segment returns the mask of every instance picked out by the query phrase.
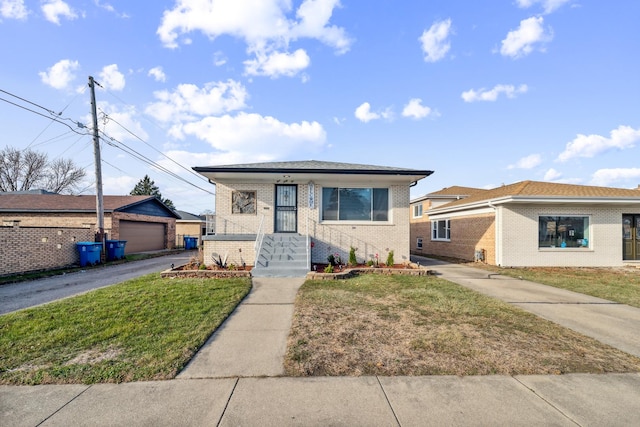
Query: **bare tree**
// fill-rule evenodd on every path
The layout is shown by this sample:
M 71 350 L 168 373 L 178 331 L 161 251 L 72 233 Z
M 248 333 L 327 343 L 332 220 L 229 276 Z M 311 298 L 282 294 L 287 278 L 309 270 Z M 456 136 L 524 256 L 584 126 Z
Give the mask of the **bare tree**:
M 59 193 L 65 192 L 72 194 L 78 183 L 85 177 L 85 171 L 74 164 L 72 160 L 59 159 L 53 162 L 49 162 L 46 154 L 28 149 L 23 151 L 11 147 L 7 147 L 0 151 L 0 191 L 6 192 L 19 191 L 25 191 L 33 189 L 43 189 Z
M 83 179 L 86 174 L 84 170 L 76 166 L 71 159 L 57 159 L 49 164 L 47 176 L 47 181 L 45 188 L 50 191 L 57 193 L 66 193 L 73 194 L 77 188 L 77 184 Z

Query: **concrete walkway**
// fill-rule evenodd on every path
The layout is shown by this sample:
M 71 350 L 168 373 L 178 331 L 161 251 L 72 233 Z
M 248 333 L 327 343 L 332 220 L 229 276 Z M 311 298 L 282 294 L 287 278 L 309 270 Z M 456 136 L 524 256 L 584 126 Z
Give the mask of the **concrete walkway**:
M 143 426 L 384 426 L 499 425 L 636 426 L 640 417 L 640 374 L 576 374 L 553 376 L 505 376 L 347 377 L 284 378 L 282 363 L 292 317 L 295 295 L 303 279 L 255 278 L 252 291 L 206 344 L 176 380 L 139 383 L 24 387 L 0 386 L 0 426 L 118 426 L 122 425 Z M 554 321 L 634 354 L 638 351 L 639 310 L 521 280 L 488 275 L 487 271 L 421 259 L 422 264 L 446 279 L 507 301 Z
M 250 293 L 216 332 L 212 336 L 187 366 L 179 375 L 180 379 L 240 377 L 279 376 L 284 374 L 283 365 L 284 356 L 292 319 L 294 303 L 298 288 L 304 283 L 304 278 L 252 278 L 253 287 Z

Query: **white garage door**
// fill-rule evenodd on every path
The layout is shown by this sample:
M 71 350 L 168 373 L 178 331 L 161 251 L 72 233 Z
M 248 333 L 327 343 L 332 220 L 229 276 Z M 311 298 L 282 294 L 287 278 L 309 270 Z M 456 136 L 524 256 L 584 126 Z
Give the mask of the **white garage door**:
M 129 221 L 120 221 L 120 235 L 119 240 L 124 240 L 127 242 L 125 246 L 125 254 L 165 249 L 165 224 L 161 223 L 156 223 Z

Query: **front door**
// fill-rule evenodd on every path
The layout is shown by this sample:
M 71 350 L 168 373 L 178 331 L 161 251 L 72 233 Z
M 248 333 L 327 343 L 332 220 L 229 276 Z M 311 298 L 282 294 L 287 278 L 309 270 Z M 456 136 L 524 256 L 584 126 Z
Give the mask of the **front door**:
M 276 185 L 275 222 L 275 233 L 279 232 L 283 233 L 290 232 L 294 233 L 297 232 L 297 185 Z
M 640 260 L 640 214 L 635 215 L 623 215 L 623 260 Z

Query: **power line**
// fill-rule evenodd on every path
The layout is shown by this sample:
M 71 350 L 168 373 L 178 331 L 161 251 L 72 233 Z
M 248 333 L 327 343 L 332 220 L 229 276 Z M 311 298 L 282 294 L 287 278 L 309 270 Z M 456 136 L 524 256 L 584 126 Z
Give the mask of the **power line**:
M 8 100 L 4 98 L 0 97 L 0 100 L 8 103 L 17 107 L 54 121 L 68 127 L 72 131 L 80 135 L 88 135 L 85 133 L 78 132 L 78 131 L 68 124 L 61 121 L 54 117 L 48 116 L 36 111 Z M 79 122 L 75 122 L 79 128 L 85 128 L 86 126 Z M 0 88 L 0 91 L 4 92 L 6 91 L 2 91 Z M 72 120 L 70 119 L 64 119 L 67 120 Z M 45 107 L 40 107 L 43 108 Z M 46 110 L 49 111 L 51 110 Z
M 103 131 L 100 131 L 104 136 L 103 140 L 109 145 L 122 151 L 160 171 L 165 173 L 176 179 L 202 191 L 206 192 L 212 195 L 216 194 L 185 179 L 173 172 L 130 147 L 115 138 L 110 136 Z
M 128 133 L 161 155 L 165 158 L 184 170 L 200 179 L 209 182 L 206 178 L 201 175 L 194 172 L 193 170 L 186 167 L 179 163 L 162 152 L 154 147 L 136 134 L 123 125 L 113 118 L 101 110 L 101 112 L 104 116 L 105 120 L 113 121 L 117 124 Z

